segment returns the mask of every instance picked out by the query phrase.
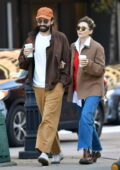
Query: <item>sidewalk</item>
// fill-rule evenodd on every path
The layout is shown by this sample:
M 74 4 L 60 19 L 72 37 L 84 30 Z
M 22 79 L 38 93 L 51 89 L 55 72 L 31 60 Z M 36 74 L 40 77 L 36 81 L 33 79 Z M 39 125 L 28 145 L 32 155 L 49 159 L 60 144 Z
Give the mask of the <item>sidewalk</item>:
M 35 170 L 39 170 L 41 168 L 51 170 L 81 170 L 79 169 L 84 170 L 110 170 L 113 162 L 116 162 L 120 155 L 120 132 L 118 131 L 109 133 L 104 131 L 101 137 L 101 141 L 103 146 L 102 156 L 96 163 L 89 165 L 81 165 L 78 163 L 80 158 L 81 155 L 82 157 L 82 151 L 79 151 L 79 153 L 76 149 L 77 143 L 77 134 L 69 132 L 70 133 L 66 133 L 60 132 L 59 134 L 61 141 L 61 146 L 64 157 L 63 161 L 61 161 L 61 164 L 57 165 L 51 165 L 47 167 L 42 167 L 40 163 L 38 163 L 36 159 L 19 159 L 18 157 L 19 151 L 23 151 L 25 149 L 23 148 L 10 148 L 10 153 L 12 162 L 16 162 L 17 164 L 17 166 L 11 167 L 4 167 L 4 170 L 13 170 L 14 167 L 14 170 L 31 170 L 34 168 Z

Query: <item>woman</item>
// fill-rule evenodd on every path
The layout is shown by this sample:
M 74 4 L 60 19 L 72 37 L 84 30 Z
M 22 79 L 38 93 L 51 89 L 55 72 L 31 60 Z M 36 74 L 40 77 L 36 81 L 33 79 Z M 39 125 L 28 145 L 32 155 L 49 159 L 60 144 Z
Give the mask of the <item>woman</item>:
M 72 102 L 77 104 L 78 109 L 80 117 L 79 123 L 78 138 L 78 150 L 83 148 L 83 156 L 78 163 L 83 164 L 90 164 L 94 162 L 101 156 L 100 152 L 102 149 L 95 127 L 94 122 L 94 114 L 101 98 L 104 94 L 104 82 L 103 78 L 105 69 L 105 61 L 104 48 L 97 42 L 91 38 L 95 25 L 94 21 L 90 18 L 86 16 L 80 19 L 77 24 L 77 33 L 78 37 L 77 41 L 72 44 L 71 47 L 71 56 L 72 54 L 71 63 L 71 70 L 72 82 L 69 88 L 68 96 L 68 100 L 72 101 Z

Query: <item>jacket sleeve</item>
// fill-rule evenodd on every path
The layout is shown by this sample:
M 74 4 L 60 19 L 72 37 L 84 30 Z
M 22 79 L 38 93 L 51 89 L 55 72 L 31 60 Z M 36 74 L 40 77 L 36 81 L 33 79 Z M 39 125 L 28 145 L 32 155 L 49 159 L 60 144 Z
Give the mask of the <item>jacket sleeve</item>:
M 85 67 L 83 67 L 83 71 L 91 75 L 98 77 L 103 75 L 105 71 L 105 59 L 104 48 L 101 46 L 99 46 L 96 51 L 96 55 L 94 61 L 90 59 L 89 60 L 88 65 Z
M 70 49 L 68 41 L 66 37 L 67 36 L 64 36 L 62 50 L 62 60 L 63 60 L 65 64 L 64 68 L 61 69 L 61 73 L 59 74 L 61 74 L 60 79 L 60 83 L 61 81 L 64 87 L 65 87 L 69 85 L 71 80 L 70 75 L 70 64 L 71 60 L 70 53 Z

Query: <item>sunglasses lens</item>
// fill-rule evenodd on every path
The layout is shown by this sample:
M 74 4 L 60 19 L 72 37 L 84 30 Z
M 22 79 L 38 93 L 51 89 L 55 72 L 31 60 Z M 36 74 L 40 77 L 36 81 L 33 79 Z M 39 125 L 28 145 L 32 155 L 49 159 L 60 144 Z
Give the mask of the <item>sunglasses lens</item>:
M 86 29 L 86 27 L 81 27 L 81 31 L 85 31 Z
M 44 19 L 44 23 L 47 24 L 49 20 L 48 19 Z
M 40 19 L 38 19 L 36 20 L 37 24 L 41 24 L 42 22 L 42 20 Z

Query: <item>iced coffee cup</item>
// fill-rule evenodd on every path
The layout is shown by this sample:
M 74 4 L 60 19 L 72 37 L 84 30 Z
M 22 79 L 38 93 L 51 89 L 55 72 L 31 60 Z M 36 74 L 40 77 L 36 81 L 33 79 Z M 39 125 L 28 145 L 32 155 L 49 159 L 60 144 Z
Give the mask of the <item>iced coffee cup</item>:
M 29 43 L 24 45 L 26 50 L 27 49 L 33 48 L 33 44 L 32 43 Z M 32 58 L 33 56 L 33 52 L 30 53 L 30 54 L 25 57 L 29 58 Z
M 81 60 L 87 59 L 87 56 L 85 55 L 79 55 L 80 65 L 78 66 L 83 67 L 85 66 L 81 64 Z

